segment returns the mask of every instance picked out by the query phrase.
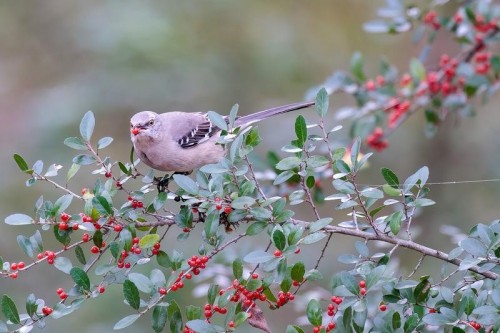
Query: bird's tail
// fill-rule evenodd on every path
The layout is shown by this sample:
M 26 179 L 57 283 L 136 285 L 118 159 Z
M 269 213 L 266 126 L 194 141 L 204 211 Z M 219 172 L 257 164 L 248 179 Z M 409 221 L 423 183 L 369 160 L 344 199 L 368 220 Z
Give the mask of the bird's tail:
M 286 105 L 272 108 L 261 111 L 248 115 L 237 118 L 235 122 L 235 127 L 243 126 L 247 126 L 267 118 L 280 114 L 302 109 L 315 105 L 315 101 L 311 101 L 307 102 L 300 102 Z

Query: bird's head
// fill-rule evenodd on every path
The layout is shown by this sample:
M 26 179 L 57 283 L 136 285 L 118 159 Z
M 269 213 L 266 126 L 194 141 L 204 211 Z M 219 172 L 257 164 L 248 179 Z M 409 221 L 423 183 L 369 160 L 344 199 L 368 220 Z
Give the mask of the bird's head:
M 133 140 L 137 137 L 143 136 L 154 137 L 154 130 L 157 125 L 157 118 L 158 114 L 154 112 L 150 111 L 142 111 L 132 116 L 130 123 L 130 128 L 131 136 Z

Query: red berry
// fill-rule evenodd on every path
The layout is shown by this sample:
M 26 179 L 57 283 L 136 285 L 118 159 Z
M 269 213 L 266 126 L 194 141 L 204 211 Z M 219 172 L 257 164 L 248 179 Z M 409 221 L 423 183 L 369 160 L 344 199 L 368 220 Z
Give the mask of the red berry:
M 297 249 L 293 252 L 296 254 L 298 254 L 302 251 L 301 250 L 298 246 Z
M 217 210 L 221 210 L 222 208 L 222 204 L 218 203 L 218 205 L 217 203 L 215 207 L 216 209 Z
M 153 246 L 154 249 L 160 249 L 161 245 L 160 243 L 155 243 Z
M 276 257 L 280 257 L 282 256 L 282 252 L 281 251 L 277 249 L 277 250 L 274 251 L 274 256 Z
M 111 178 L 112 177 L 112 173 L 109 171 L 108 170 L 105 174 L 106 179 L 107 178 Z
M 99 286 L 98 291 L 98 292 L 102 294 L 103 293 L 105 292 L 105 287 L 103 286 Z
M 372 80 L 368 80 L 365 84 L 365 86 L 366 90 L 371 91 L 375 90 L 376 86 L 375 82 Z
M 379 307 L 379 310 L 383 312 L 387 310 L 387 306 L 385 304 L 381 304 Z
M 137 208 L 143 208 L 143 202 L 139 201 L 137 203 Z
M 52 258 L 47 258 L 47 263 L 50 265 L 54 264 L 54 259 Z
M 116 181 L 116 187 L 121 188 L 122 186 L 121 182 L 120 181 Z
M 75 231 L 79 229 L 79 225 L 76 223 L 75 222 L 72 226 L 72 229 Z
M 299 281 L 295 281 L 295 279 L 292 283 L 292 285 L 296 287 L 300 285 L 300 282 Z
M 61 222 L 58 224 L 59 230 L 63 230 L 63 231 L 68 229 L 68 224 L 65 222 Z
M 88 191 L 88 189 L 86 188 L 82 188 L 81 191 L 82 196 L 83 195 L 87 193 Z
M 123 228 L 121 224 L 115 224 L 114 227 L 114 231 L 116 232 L 120 232 L 124 229 Z
M 212 316 L 212 312 L 210 310 L 206 310 L 204 313 L 205 317 L 207 318 L 211 318 Z
M 330 322 L 327 326 L 327 330 L 330 331 L 334 329 L 335 329 L 336 325 L 335 322 Z
M 59 295 L 65 292 L 64 291 L 62 288 L 58 288 L 56 291 L 57 294 Z
M 82 235 L 82 241 L 84 242 L 88 242 L 90 239 L 90 235 L 87 233 L 86 233 Z
M 17 279 L 18 275 L 18 273 L 16 272 L 12 272 L 14 273 L 10 273 L 9 276 L 13 279 Z
M 130 262 L 126 262 L 125 264 L 124 262 L 124 267 L 127 269 L 131 268 L 131 263 Z
M 44 306 L 42 309 L 43 316 L 44 315 L 46 316 L 50 315 L 53 311 L 53 309 L 47 306 Z
M 19 261 L 18 265 L 17 263 L 18 269 L 23 269 L 25 267 L 25 263 L 21 261 L 20 263 Z
M 192 278 L 192 274 L 191 273 L 187 273 L 185 276 L 186 279 L 190 280 Z
M 231 206 L 225 206 L 224 211 L 226 214 L 230 214 L 232 210 Z
M 42 253 L 38 253 L 37 255 L 37 259 L 40 260 L 44 258 L 44 254 Z
M 360 294 L 364 296 L 366 293 L 366 288 L 361 288 L 360 290 Z
M 135 237 L 132 239 L 132 243 L 135 244 L 139 243 L 140 240 L 139 237 Z
M 62 294 L 59 294 L 60 299 L 63 300 L 67 299 L 68 295 L 64 292 L 60 293 Z
M 429 313 L 435 313 L 438 311 L 434 308 L 430 308 L 429 311 Z
M 152 253 L 152 255 L 157 255 L 159 252 L 159 250 L 155 248 L 153 248 Z
M 259 273 L 254 273 L 251 275 L 252 279 L 257 279 L 259 277 L 258 274 Z
M 91 252 L 94 254 L 100 253 L 98 252 L 100 251 L 98 247 L 94 245 L 94 246 L 91 247 Z
M 14 271 L 17 270 L 18 266 L 17 263 L 13 263 L 10 265 L 10 269 Z
M 361 288 L 365 288 L 366 286 L 366 282 L 363 280 L 362 279 L 359 283 L 359 287 Z
M 142 250 L 138 247 L 137 247 L 135 248 L 134 249 L 134 253 L 138 255 L 141 254 Z
M 192 230 L 191 229 L 187 227 L 186 227 L 182 229 L 183 232 L 188 233 Z
M 233 328 L 235 327 L 235 325 L 234 321 L 230 321 L 228 324 L 228 327 Z
M 61 219 L 63 222 L 67 222 L 70 218 L 70 216 L 66 213 L 62 213 L 61 215 Z

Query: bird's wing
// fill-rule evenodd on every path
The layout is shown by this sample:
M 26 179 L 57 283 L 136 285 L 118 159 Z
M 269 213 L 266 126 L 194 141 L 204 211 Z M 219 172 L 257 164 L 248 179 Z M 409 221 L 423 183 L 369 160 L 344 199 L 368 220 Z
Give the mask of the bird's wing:
M 206 121 L 200 123 L 194 127 L 191 131 L 187 133 L 179 139 L 177 141 L 179 145 L 183 148 L 190 148 L 202 143 L 206 141 L 221 130 L 216 126 L 205 116 Z

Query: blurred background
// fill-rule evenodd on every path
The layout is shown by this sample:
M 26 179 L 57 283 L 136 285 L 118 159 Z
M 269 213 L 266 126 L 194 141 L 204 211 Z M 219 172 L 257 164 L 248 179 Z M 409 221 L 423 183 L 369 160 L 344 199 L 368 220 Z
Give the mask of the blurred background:
M 79 1 L 46 0 L 1 2 L 0 8 L 0 158 L 2 169 L 0 180 L 0 220 L 15 212 L 32 214 L 35 199 L 42 194 L 53 201 L 60 195 L 47 184 L 39 183 L 32 188 L 25 188 L 25 175 L 21 174 L 12 159 L 13 153 L 21 153 L 30 165 L 38 159 L 66 166 L 58 179 L 63 183 L 74 152 L 62 144 L 65 137 L 78 135 L 78 123 L 85 112 L 92 109 L 97 121 L 94 137 L 111 136 L 116 140 L 105 152 L 116 160 L 127 161 L 130 150 L 129 119 L 138 110 L 171 111 L 197 111 L 214 110 L 222 114 L 228 113 L 233 104 L 239 103 L 241 114 L 302 100 L 307 89 L 319 84 L 335 70 L 347 68 L 353 51 L 364 53 L 368 75 L 376 76 L 380 57 L 385 57 L 405 72 L 409 58 L 419 55 L 419 45 L 412 45 L 410 35 L 393 36 L 366 34 L 361 27 L 364 21 L 375 18 L 376 7 L 384 4 L 382 0 L 320 1 L 259 0 L 249 1 Z M 485 107 L 480 106 L 477 117 L 462 121 L 450 117 L 434 138 L 424 138 L 422 114 L 417 114 L 391 137 L 389 150 L 371 157 L 371 167 L 360 175 L 360 182 L 379 184 L 383 182 L 379 172 L 381 166 L 390 167 L 403 179 L 424 165 L 430 166 L 430 182 L 456 181 L 499 178 L 500 116 L 494 112 L 499 100 L 497 96 Z M 417 241 L 447 251 L 453 248 L 450 238 L 439 232 L 441 225 L 452 225 L 465 230 L 480 222 L 487 223 L 498 216 L 499 183 L 486 183 L 432 186 L 429 197 L 438 204 L 427 208 L 414 221 L 421 231 Z M 45 331 L 65 333 L 70 326 L 76 332 L 108 332 L 119 319 L 133 312 L 122 302 L 121 287 L 113 286 L 106 292 L 117 297 L 100 297 L 85 303 L 81 310 L 60 320 L 49 320 Z M 0 294 L 8 293 L 20 307 L 30 292 L 56 303 L 56 287 L 71 288 L 69 278 L 54 268 L 42 265 L 23 274 L 15 281 L 9 279 L 0 281 Z M 256 153 L 264 155 L 268 149 L 278 150 L 292 138 L 290 132 L 296 115 L 287 115 L 259 125 L 263 143 Z M 0 223 L 0 255 L 7 261 L 30 261 L 20 250 L 15 239 L 17 234 L 32 235 L 35 229 L 10 227 Z M 324 272 L 329 273 L 350 268 L 335 260 L 340 253 L 354 253 L 353 240 L 335 236 L 323 263 Z M 277 312 L 267 311 L 272 330 L 280 332 L 297 317 L 293 306 Z M 419 256 L 402 249 L 401 272 L 410 273 Z M 91 185 L 88 166 L 69 186 L 75 191 Z M 431 61 L 454 48 L 444 35 L 438 35 L 443 41 L 432 52 Z M 331 100 L 330 115 L 339 107 L 353 105 L 353 100 L 335 95 Z M 150 319 L 148 315 L 122 332 L 149 331 Z M 439 274 L 440 263 L 427 258 L 420 273 Z M 334 213 L 331 202 L 321 206 L 322 215 L 335 215 L 338 222 L 347 217 Z M 193 301 L 189 287 L 179 295 L 181 305 Z M 349 145 L 348 127 L 338 133 L 338 141 Z M 230 254 L 235 256 L 248 250 L 253 245 L 243 243 Z M 46 248 L 57 248 L 50 232 L 45 232 Z M 316 258 L 315 248 L 303 249 L 303 259 Z M 310 216 L 306 207 L 299 206 L 299 216 Z M 325 195 L 333 192 L 329 184 L 325 184 Z M 241 332 L 256 331 L 249 326 Z M 442 10 L 452 12 L 452 4 Z M 178 247 L 174 238 L 169 246 Z M 315 261 L 305 263 L 311 269 Z M 327 277 L 322 286 L 329 286 Z

